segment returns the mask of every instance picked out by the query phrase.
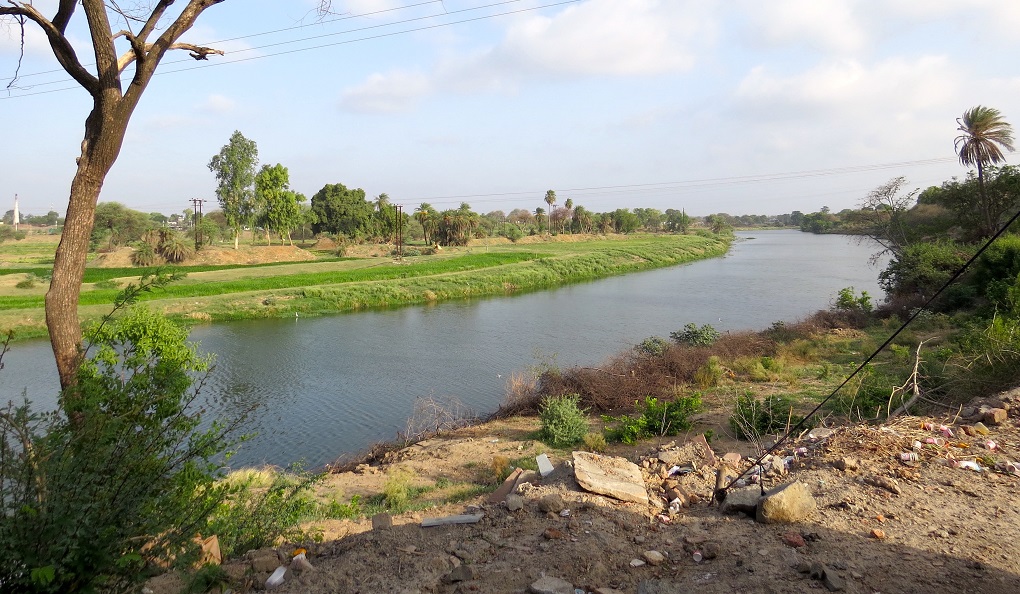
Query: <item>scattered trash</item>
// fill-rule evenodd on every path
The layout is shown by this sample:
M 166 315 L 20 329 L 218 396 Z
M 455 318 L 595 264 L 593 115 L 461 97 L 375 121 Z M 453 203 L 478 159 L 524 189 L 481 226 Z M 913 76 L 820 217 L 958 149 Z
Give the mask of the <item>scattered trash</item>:
M 923 446 L 923 444 L 919 441 L 914 441 L 913 444 L 913 449 L 916 450 L 920 450 Z
M 915 452 L 904 452 L 900 454 L 900 459 L 903 461 L 918 461 L 920 456 Z
M 299 552 L 294 556 L 291 562 L 291 568 L 297 570 L 305 571 L 314 569 L 313 567 L 307 559 L 306 556 L 306 551 L 303 549 L 298 549 Z
M 280 566 L 270 575 L 265 584 L 266 589 L 273 589 L 283 584 L 285 575 L 287 568 L 286 566 Z
M 808 453 L 808 449 L 805 447 L 799 447 L 795 449 L 795 454 L 798 455 L 805 455 Z
M 967 469 L 973 470 L 977 472 L 982 472 L 983 468 L 977 463 L 978 462 L 967 460 L 957 462 L 957 467 Z
M 973 427 L 976 432 L 982 435 L 990 435 L 990 430 L 981 422 L 976 422 Z
M 421 526 L 424 527 L 429 527 L 453 524 L 459 524 L 478 523 L 484 516 L 484 514 L 466 514 L 464 515 L 460 515 L 438 518 L 427 518 L 422 521 Z
M 931 445 L 935 445 L 938 447 L 944 447 L 946 442 L 944 438 L 938 438 L 930 437 L 925 439 L 925 443 Z
M 984 447 L 989 450 L 995 450 L 997 446 L 995 442 L 991 440 L 989 440 L 984 443 Z
M 952 438 L 953 434 L 952 430 L 948 427 L 944 425 L 940 425 L 939 427 L 939 431 L 947 438 Z
M 559 514 L 560 517 L 569 517 L 571 513 L 569 509 L 563 509 Z
M 693 560 L 697 563 L 699 563 L 703 560 L 703 556 L 701 552 L 699 551 L 695 551 L 692 556 Z

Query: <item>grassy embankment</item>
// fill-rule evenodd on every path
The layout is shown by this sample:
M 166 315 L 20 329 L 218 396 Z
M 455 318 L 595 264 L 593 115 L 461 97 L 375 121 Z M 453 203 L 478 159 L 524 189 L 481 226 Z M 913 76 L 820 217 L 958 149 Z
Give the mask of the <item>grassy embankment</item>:
M 318 261 L 269 265 L 180 267 L 189 276 L 165 290 L 142 297 L 150 306 L 180 321 L 191 322 L 314 315 L 524 292 L 646 269 L 675 265 L 724 254 L 730 245 L 727 238 L 663 235 L 639 235 L 589 241 L 549 242 L 527 244 L 491 243 L 444 250 L 439 255 L 410 257 L 398 262 L 386 258 L 325 258 Z M 0 244 L 0 259 L 8 265 L 0 274 L 0 330 L 15 329 L 19 338 L 45 335 L 43 299 L 47 283 L 38 280 L 26 288 L 24 280 L 45 275 L 55 244 L 39 242 L 32 252 L 27 245 Z M 89 269 L 86 274 L 80 301 L 82 318 L 92 320 L 107 312 L 119 288 L 138 279 L 141 269 Z M 17 258 L 7 258 L 8 249 Z

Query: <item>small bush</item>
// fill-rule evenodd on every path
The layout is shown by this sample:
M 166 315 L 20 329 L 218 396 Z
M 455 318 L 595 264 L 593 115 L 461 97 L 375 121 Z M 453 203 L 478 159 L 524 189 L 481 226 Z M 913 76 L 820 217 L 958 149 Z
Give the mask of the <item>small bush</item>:
M 575 394 L 559 397 L 550 397 L 545 400 L 539 412 L 542 426 L 541 431 L 541 439 L 550 445 L 556 447 L 570 446 L 581 441 L 588 432 L 589 427 L 586 412 L 579 408 L 579 396 Z
M 94 288 L 108 290 L 112 289 L 116 289 L 120 287 L 120 283 L 111 279 L 99 281 L 94 284 Z
M 787 397 L 775 395 L 766 396 L 760 399 L 749 392 L 738 397 L 735 406 L 734 411 L 729 420 L 730 427 L 739 439 L 759 440 L 761 436 L 780 432 L 802 420 L 800 416 L 792 415 L 792 401 Z
M 390 472 L 383 489 L 384 499 L 387 508 L 395 512 L 399 513 L 406 510 L 411 497 L 411 481 L 412 475 L 406 470 L 400 468 L 396 468 Z
M 36 287 L 36 279 L 35 275 L 30 274 L 20 281 L 16 283 L 15 287 L 21 289 L 30 289 Z
M 509 458 L 505 456 L 498 455 L 494 456 L 490 464 L 490 469 L 492 476 L 492 481 L 496 484 L 501 484 L 510 475 L 513 470 L 511 466 Z
M 845 287 L 839 291 L 833 308 L 839 311 L 871 313 L 873 307 L 870 296 L 866 291 L 862 291 L 860 296 L 856 295 L 853 287 Z
M 146 267 L 154 266 L 161 263 L 161 258 L 153 246 L 148 243 L 142 242 L 136 246 L 136 251 L 131 255 L 132 262 L 135 266 Z
M 693 426 L 692 416 L 702 408 L 701 394 L 696 392 L 689 396 L 681 396 L 672 401 L 662 401 L 653 397 L 646 397 L 641 415 L 636 417 L 625 415 L 618 417 L 604 416 L 603 419 L 608 423 L 616 423 L 616 428 L 607 429 L 607 438 L 629 444 L 635 444 L 637 440 L 653 436 L 675 435 L 688 430 Z
M 697 386 L 701 389 L 706 389 L 712 387 L 717 386 L 723 377 L 724 369 L 718 356 L 711 356 L 704 365 L 696 371 L 694 379 Z
M 663 355 L 669 347 L 669 343 L 663 338 L 657 336 L 653 336 L 646 339 L 634 347 L 636 352 L 646 355 L 655 357 Z
M 693 323 L 688 323 L 682 330 L 670 333 L 670 338 L 679 344 L 691 346 L 709 346 L 720 338 L 721 334 L 712 326 L 708 324 L 699 327 Z
M 607 448 L 607 444 L 605 436 L 601 433 L 595 433 L 591 432 L 584 435 L 583 442 L 586 448 L 591 451 L 597 453 L 605 452 Z

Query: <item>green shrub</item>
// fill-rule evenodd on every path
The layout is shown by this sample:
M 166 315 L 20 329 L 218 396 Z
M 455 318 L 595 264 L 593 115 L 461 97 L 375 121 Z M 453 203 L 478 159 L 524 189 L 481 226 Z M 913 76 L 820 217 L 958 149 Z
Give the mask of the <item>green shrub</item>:
M 579 396 L 575 394 L 559 397 L 549 397 L 543 403 L 539 412 L 542 427 L 540 432 L 542 440 L 551 446 L 558 447 L 570 446 L 581 441 L 588 432 L 589 428 L 586 412 L 579 408 Z
M 206 533 L 206 519 L 227 493 L 227 487 L 219 483 L 222 453 L 231 445 L 228 428 L 219 422 L 203 425 L 200 411 L 195 405 L 199 381 L 210 365 L 187 341 L 187 331 L 160 315 L 139 307 L 86 332 L 92 346 L 77 375 L 77 386 L 61 395 L 58 411 L 44 414 L 32 412 L 27 404 L 0 411 L 0 562 L 0 583 L 4 591 L 45 592 L 121 591 L 143 578 L 142 568 L 153 559 L 189 560 L 197 548 L 192 539 L 196 533 Z
M 723 377 L 724 369 L 718 356 L 711 356 L 704 365 L 697 370 L 694 377 L 696 385 L 701 389 L 706 389 L 712 387 L 717 386 Z
M 145 242 L 137 244 L 135 252 L 131 256 L 134 266 L 147 267 L 155 266 L 161 262 L 161 257 L 153 246 Z
M 617 427 L 607 428 L 607 438 L 631 445 L 640 439 L 655 436 L 675 435 L 688 430 L 693 426 L 692 416 L 702 409 L 701 393 L 696 392 L 689 396 L 679 396 L 672 401 L 661 401 L 654 397 L 646 397 L 641 415 L 636 417 L 625 415 L 618 417 L 604 416 L 603 419 L 608 423 L 614 423 Z
M 294 538 L 302 535 L 298 525 L 303 518 L 312 514 L 316 506 L 311 496 L 311 489 L 324 475 L 307 473 L 297 469 L 294 473 L 274 472 L 269 487 L 261 486 L 258 474 L 250 474 L 244 480 L 229 486 L 228 497 L 217 506 L 210 519 L 209 533 L 218 535 L 222 555 L 227 556 L 243 553 L 248 550 L 273 546 L 280 536 Z
M 32 274 L 28 274 L 25 278 L 21 280 L 16 283 L 15 287 L 21 289 L 30 289 L 35 287 L 37 283 L 37 277 Z
M 606 451 L 607 443 L 604 434 L 589 432 L 583 438 L 583 442 L 586 448 L 592 452 L 601 453 Z
M 776 395 L 768 395 L 759 399 L 749 392 L 737 397 L 734 411 L 729 420 L 730 427 L 734 432 L 738 439 L 747 439 L 758 440 L 761 436 L 779 432 L 801 421 L 803 417 L 792 415 L 792 401 L 787 397 Z
M 655 357 L 662 356 L 668 348 L 669 344 L 665 339 L 657 336 L 653 336 L 646 339 L 634 347 L 636 352 L 646 355 Z
M 670 338 L 679 344 L 691 346 L 708 346 L 715 342 L 721 335 L 714 327 L 708 324 L 699 327 L 693 323 L 688 323 L 682 330 L 670 333 Z
M 97 289 L 109 290 L 116 289 L 120 287 L 120 282 L 110 279 L 107 280 L 104 280 L 94 283 L 94 288 Z
M 384 485 L 384 501 L 388 509 L 398 513 L 406 509 L 411 497 L 411 481 L 412 475 L 407 471 L 399 468 L 391 471 Z
M 870 295 L 866 291 L 862 291 L 860 296 L 856 296 L 853 287 L 845 287 L 839 291 L 834 306 L 835 310 L 842 311 L 870 313 L 873 308 Z

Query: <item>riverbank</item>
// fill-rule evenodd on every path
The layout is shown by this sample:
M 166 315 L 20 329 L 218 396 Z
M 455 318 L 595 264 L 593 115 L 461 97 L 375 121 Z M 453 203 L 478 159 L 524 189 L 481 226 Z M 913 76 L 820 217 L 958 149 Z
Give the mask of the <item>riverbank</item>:
M 643 270 L 679 265 L 726 254 L 732 236 L 678 235 L 630 235 L 626 236 L 565 236 L 522 241 L 516 244 L 496 239 L 477 240 L 462 248 L 445 248 L 435 255 L 407 257 L 397 260 L 374 253 L 366 257 L 290 263 L 276 266 L 224 266 L 219 269 L 190 272 L 187 278 L 162 291 L 141 297 L 151 307 L 176 320 L 188 324 L 235 320 L 310 316 L 501 295 L 512 295 Z M 16 284 L 29 274 L 9 267 L 0 286 L 0 332 L 14 330 L 18 339 L 46 336 L 42 301 L 47 285 L 42 282 Z M 84 321 L 96 319 L 108 312 L 119 287 L 138 280 L 134 269 L 104 271 L 102 280 L 83 284 L 80 313 Z M 1 262 L 4 246 L 0 246 Z

